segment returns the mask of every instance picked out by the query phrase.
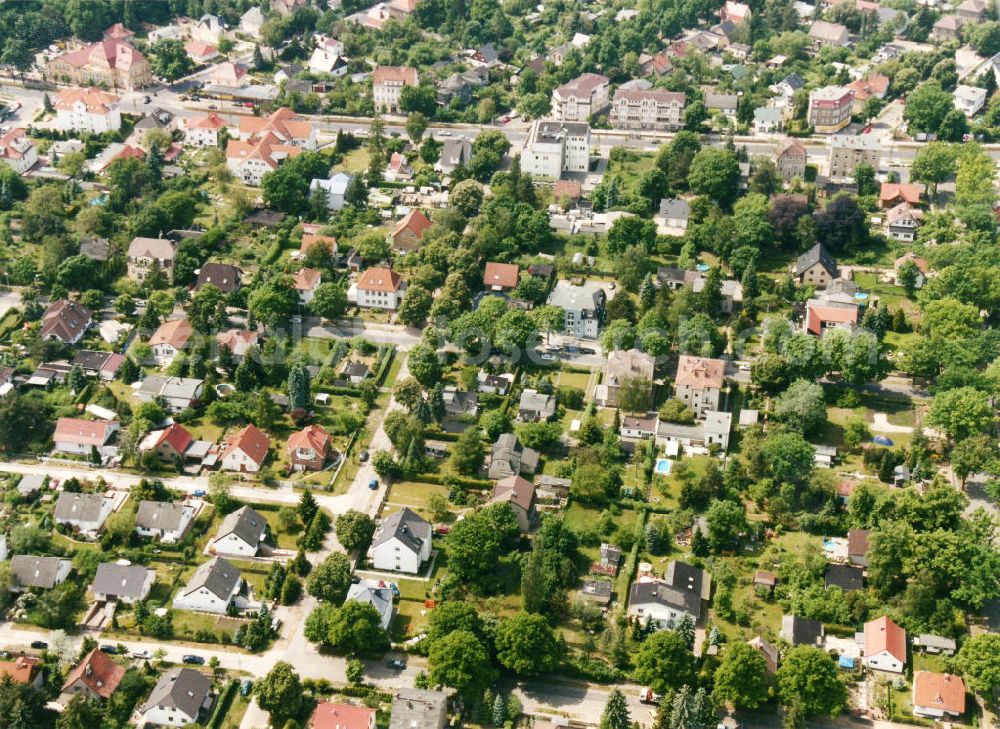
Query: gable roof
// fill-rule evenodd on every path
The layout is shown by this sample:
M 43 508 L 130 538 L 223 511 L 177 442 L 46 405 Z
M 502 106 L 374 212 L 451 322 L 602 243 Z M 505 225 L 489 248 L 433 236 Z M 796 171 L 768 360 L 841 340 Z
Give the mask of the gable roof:
M 800 140 L 793 138 L 787 138 L 779 142 L 777 149 L 777 158 L 806 158 L 806 151 Z
M 54 101 L 54 105 L 57 110 L 71 110 L 76 104 L 81 103 L 86 107 L 87 113 L 105 115 L 109 113 L 119 100 L 118 96 L 102 91 L 94 86 L 90 88 L 68 88 L 59 92 Z
M 65 342 L 73 341 L 92 324 L 92 316 L 90 311 L 78 303 L 64 299 L 52 303 L 42 316 L 40 334 L 44 338 L 52 335 Z
M 119 424 L 113 421 L 89 420 L 62 417 L 58 419 L 55 431 L 53 435 L 53 441 L 57 443 L 68 443 L 80 445 L 103 446 L 117 429 Z
M 318 453 L 326 453 L 332 441 L 331 437 L 325 429 L 318 425 L 314 424 L 310 424 L 301 430 L 294 433 L 288 438 L 286 446 L 288 453 L 300 448 L 305 449 L 310 449 Z
M 0 682 L 9 675 L 13 683 L 24 684 L 28 684 L 32 682 L 35 676 L 40 669 L 40 659 L 32 656 L 22 655 L 11 661 L 0 661 Z
M 869 550 L 869 543 L 870 531 L 865 529 L 851 528 L 848 532 L 848 556 L 863 556 L 867 554 Z
M 226 121 L 215 112 L 211 112 L 207 115 L 194 117 L 187 120 L 186 125 L 187 129 L 209 129 L 218 131 L 226 126 Z
M 517 506 L 526 512 L 530 510 L 535 498 L 535 488 L 533 484 L 519 475 L 512 475 L 498 481 L 495 485 L 490 503 L 507 502 Z
M 924 190 L 922 185 L 883 182 L 880 188 L 880 202 L 884 204 L 899 199 L 903 202 L 908 203 L 912 205 L 919 204 Z
M 182 503 L 162 502 L 149 500 L 141 500 L 137 510 L 135 523 L 137 528 L 150 529 L 161 529 L 167 531 L 175 531 L 181 527 L 186 506 Z
M 515 288 L 518 283 L 519 268 L 517 264 L 493 262 L 486 262 L 484 274 L 484 286 L 498 286 L 504 288 Z
M 138 598 L 143 594 L 147 581 L 152 570 L 140 565 L 125 565 L 114 563 L 103 563 L 98 566 L 92 585 L 92 590 L 95 594 L 108 595 L 127 598 Z
M 962 678 L 954 675 L 923 671 L 915 671 L 913 678 L 913 706 L 922 707 L 945 711 L 958 715 L 964 714 L 966 701 L 966 687 Z
M 305 141 L 311 139 L 313 132 L 313 124 L 287 107 L 281 107 L 266 117 L 240 116 L 239 132 L 255 137 L 263 137 L 269 134 L 274 136 L 277 141 L 288 143 Z
M 298 291 L 312 291 L 321 283 L 321 271 L 309 268 L 304 268 L 293 274 L 293 287 Z
M 865 623 L 864 630 L 864 653 L 867 658 L 882 652 L 887 652 L 902 663 L 906 663 L 906 631 L 894 622 L 887 616 L 883 616 L 875 620 Z
M 98 648 L 95 648 L 68 672 L 62 691 L 66 691 L 79 681 L 86 685 L 89 690 L 102 698 L 107 699 L 114 693 L 126 672 L 126 668 L 117 664 L 105 653 Z
M 781 637 L 794 645 L 816 645 L 824 632 L 822 623 L 813 619 L 792 615 L 783 615 L 781 629 Z
M 127 254 L 128 258 L 153 258 L 159 260 L 173 260 L 175 255 L 175 244 L 172 240 L 161 238 L 135 237 L 130 243 Z
M 418 76 L 416 68 L 405 66 L 378 66 L 373 73 L 372 77 L 374 85 L 388 84 L 416 86 L 418 82 Z
M 92 522 L 98 520 L 104 508 L 105 502 L 109 498 L 102 494 L 78 493 L 63 491 L 58 497 L 54 511 L 54 518 L 58 521 L 67 521 L 71 520 L 87 522 Z
M 188 430 L 182 425 L 178 423 L 173 423 L 161 432 L 159 437 L 155 442 L 154 447 L 158 447 L 164 443 L 168 443 L 178 454 L 183 454 L 194 440 Z
M 180 319 L 163 322 L 149 339 L 148 343 L 151 347 L 159 345 L 168 345 L 178 350 L 183 349 L 193 333 L 193 328 L 187 319 Z
M 10 571 L 14 585 L 26 588 L 30 587 L 45 589 L 49 589 L 55 586 L 57 578 L 61 565 L 70 561 L 58 557 L 50 556 L 22 555 L 15 555 L 11 558 Z
M 691 356 L 682 354 L 679 359 L 677 373 L 675 379 L 676 386 L 686 386 L 698 389 L 722 387 L 724 378 L 725 364 L 723 360 Z
M 141 714 L 159 706 L 175 708 L 190 717 L 197 717 L 200 708 L 211 691 L 212 683 L 210 679 L 198 671 L 188 668 L 176 668 L 161 674 L 147 700 L 140 709 Z
M 399 222 L 393 231 L 392 235 L 393 239 L 405 230 L 411 231 L 417 238 L 421 238 L 424 232 L 431 226 L 431 222 L 423 212 L 419 208 L 414 208 L 403 218 Z
M 799 256 L 796 261 L 795 268 L 795 274 L 801 274 L 816 264 L 820 265 L 833 277 L 836 272 L 836 262 L 833 256 L 830 254 L 822 243 L 818 243 Z
M 237 510 L 227 515 L 223 520 L 216 535 L 216 541 L 230 534 L 234 534 L 252 547 L 258 546 L 265 531 L 267 522 L 261 515 L 249 506 L 244 506 Z
M 364 271 L 359 278 L 356 286 L 358 290 L 385 292 L 395 292 L 401 289 L 403 282 L 402 276 L 390 268 L 378 267 L 376 268 L 370 268 Z
M 412 551 L 419 553 L 424 542 L 431 538 L 431 527 L 429 523 L 409 508 L 405 507 L 381 520 L 373 536 L 372 547 L 376 547 L 394 538 L 398 539 Z
M 806 327 L 809 332 L 818 335 L 822 332 L 822 324 L 827 323 L 856 325 L 858 321 L 859 311 L 857 306 L 826 306 L 809 304 L 807 308 Z
M 373 723 L 373 719 L 376 713 L 374 709 L 366 707 L 324 701 L 317 704 L 309 724 L 309 729 L 367 729 Z
M 200 269 L 195 289 L 198 289 L 205 285 L 210 284 L 218 288 L 224 293 L 230 293 L 240 287 L 241 273 L 239 267 L 229 264 L 210 262 L 204 264 Z
M 225 559 L 218 556 L 199 566 L 186 586 L 182 589 L 181 594 L 187 595 L 200 589 L 205 588 L 221 600 L 229 599 L 241 579 L 241 573 L 234 565 Z
M 238 449 L 243 451 L 249 458 L 259 465 L 263 463 L 266 458 L 270 443 L 268 436 L 253 424 L 249 424 L 240 431 L 229 443 L 219 458 L 223 459 Z
M 692 591 L 675 587 L 661 581 L 634 582 L 630 589 L 629 602 L 630 607 L 635 605 L 658 604 L 681 609 L 698 619 L 701 612 L 701 597 Z

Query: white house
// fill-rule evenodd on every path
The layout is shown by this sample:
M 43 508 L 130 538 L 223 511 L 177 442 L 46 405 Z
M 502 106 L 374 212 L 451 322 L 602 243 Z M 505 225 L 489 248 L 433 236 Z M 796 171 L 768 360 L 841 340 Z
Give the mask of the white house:
M 204 674 L 191 668 L 173 668 L 161 674 L 147 700 L 139 709 L 144 725 L 157 726 L 179 727 L 197 722 L 200 713 L 209 709 L 212 702 L 212 680 Z
M 321 271 L 309 268 L 303 268 L 296 273 L 293 277 L 293 285 L 298 294 L 300 303 L 307 306 L 312 300 L 314 296 L 316 288 L 321 284 L 322 280 Z
M 724 379 L 725 364 L 723 360 L 682 355 L 679 360 L 675 383 L 675 397 L 685 403 L 697 417 L 701 417 L 709 410 L 719 410 L 721 391 Z
M 268 436 L 254 425 L 250 424 L 241 430 L 227 445 L 222 452 L 220 459 L 222 469 L 228 471 L 256 473 L 260 470 L 267 457 L 270 443 Z
M 553 90 L 551 102 L 553 118 L 562 121 L 579 121 L 586 122 L 590 117 L 606 108 L 609 102 L 609 79 L 605 76 L 593 73 L 585 73 Z
M 388 268 L 378 267 L 368 269 L 362 273 L 356 285 L 357 299 L 357 306 L 365 308 L 376 308 L 395 311 L 402 301 L 406 288 L 406 283 L 398 273 Z
M 152 46 L 163 40 L 182 40 L 184 37 L 184 31 L 179 25 L 173 24 L 168 25 L 155 28 L 148 33 L 148 45 Z
M 632 585 L 629 592 L 628 615 L 644 623 L 648 620 L 659 629 L 671 629 L 687 617 L 696 623 L 701 619 L 703 603 L 709 598 L 711 587 L 711 576 L 704 570 L 675 560 L 669 563 L 664 580 L 641 578 Z
M 915 238 L 916 231 L 920 226 L 922 219 L 922 211 L 912 207 L 907 203 L 903 202 L 895 206 L 886 212 L 886 228 L 889 236 L 893 239 L 905 242 L 912 242 Z
M 954 675 L 923 671 L 915 671 L 913 678 L 913 714 L 935 719 L 958 718 L 965 714 L 966 700 L 966 687 L 962 678 Z
M 174 609 L 221 614 L 225 614 L 241 590 L 242 580 L 240 571 L 224 558 L 215 557 L 198 568 L 186 586 L 182 587 L 173 600 Z
M 114 601 L 130 604 L 140 601 L 145 600 L 148 596 L 156 577 L 156 571 L 150 568 L 123 562 L 99 564 L 91 588 L 95 600 L 103 602 Z
M 136 516 L 136 532 L 142 536 L 153 538 L 168 544 L 177 542 L 181 540 L 195 515 L 196 510 L 193 504 L 187 503 L 160 502 L 149 500 L 142 500 L 139 505 Z
M 565 173 L 585 173 L 589 170 L 590 129 L 586 122 L 568 122 L 535 120 L 521 156 L 521 169 L 530 174 L 558 180 Z
M 253 39 L 259 39 L 261 36 L 261 30 L 266 20 L 264 14 L 259 7 L 254 6 L 241 16 L 239 28 L 239 31 Z
M 0 159 L 19 174 L 23 174 L 37 163 L 38 159 L 36 145 L 27 135 L 25 129 L 17 127 L 0 137 Z
M 411 67 L 379 66 L 375 70 L 372 76 L 373 90 L 373 102 L 377 110 L 388 113 L 399 113 L 402 91 L 406 86 L 415 87 L 419 84 L 419 78 L 417 70 Z
M 966 116 L 971 118 L 980 112 L 985 105 L 987 97 L 987 90 L 982 88 L 964 85 L 958 85 L 953 94 L 954 106 Z
M 171 413 L 178 413 L 190 407 L 200 399 L 204 384 L 203 380 L 192 378 L 171 377 L 162 375 L 148 375 L 145 379 L 132 385 L 135 397 L 139 402 L 150 402 L 154 401 L 163 402 L 167 411 Z
M 403 508 L 381 521 L 374 534 L 369 554 L 375 570 L 388 570 L 415 574 L 419 572 L 421 564 L 427 561 L 431 555 L 432 531 L 429 523 L 408 508 Z
M 199 20 L 191 29 L 191 35 L 194 40 L 214 45 L 218 43 L 223 33 L 223 29 L 222 24 L 218 16 L 210 14 L 205 14 Z
M 185 139 L 189 144 L 200 147 L 219 147 L 219 133 L 226 127 L 226 123 L 216 112 L 210 112 L 209 114 L 188 119 L 185 125 Z
M 113 455 L 117 450 L 110 442 L 114 434 L 118 431 L 120 424 L 115 421 L 93 421 L 74 418 L 59 418 L 53 438 L 56 451 L 75 455 L 88 456 L 92 453 L 92 448 L 96 448 L 99 454 L 103 456 Z
M 574 285 L 568 280 L 559 280 L 548 298 L 547 304 L 563 308 L 565 317 L 564 330 L 565 335 L 592 339 L 596 339 L 604 316 L 606 293 L 599 284 L 589 283 L 581 285 Z
M 230 557 L 243 558 L 255 556 L 264 540 L 267 532 L 267 522 L 265 518 L 249 506 L 244 506 L 225 517 L 220 526 L 216 536 L 209 546 L 212 553 Z
M 346 194 L 348 189 L 354 180 L 354 176 L 346 173 L 338 172 L 331 175 L 330 179 L 313 179 L 310 184 L 310 193 L 312 194 L 317 190 L 321 190 L 326 194 L 327 202 L 327 208 L 334 211 L 342 209 L 346 203 Z
M 864 627 L 864 653 L 863 662 L 869 669 L 902 674 L 906 665 L 907 643 L 906 631 L 886 616 L 867 622 Z
M 166 366 L 174 360 L 186 346 L 193 333 L 193 328 L 187 319 L 181 319 L 163 322 L 147 341 L 153 352 L 153 359 L 158 366 Z
M 94 536 L 100 531 L 107 519 L 114 510 L 115 500 L 112 496 L 101 494 L 78 493 L 62 491 L 59 496 L 56 503 L 54 513 L 54 519 L 57 524 L 65 524 L 76 529 L 82 534 Z
M 92 87 L 90 88 L 67 88 L 60 92 L 53 101 L 56 112 L 56 128 L 66 131 L 87 132 L 97 134 L 119 130 L 121 126 L 121 118 L 118 106 L 119 96 Z

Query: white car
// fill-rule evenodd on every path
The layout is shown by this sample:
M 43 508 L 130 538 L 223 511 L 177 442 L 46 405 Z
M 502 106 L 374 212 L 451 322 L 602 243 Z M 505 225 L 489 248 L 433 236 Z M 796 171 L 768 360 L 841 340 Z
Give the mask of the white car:
M 134 659 L 152 659 L 153 656 L 151 652 L 147 650 L 143 650 L 139 651 L 134 651 L 129 655 Z

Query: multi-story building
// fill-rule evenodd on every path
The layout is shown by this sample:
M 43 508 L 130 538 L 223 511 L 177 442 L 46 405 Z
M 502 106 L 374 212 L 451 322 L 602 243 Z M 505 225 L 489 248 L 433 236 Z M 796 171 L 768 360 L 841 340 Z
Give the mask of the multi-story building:
M 237 140 L 229 140 L 226 151 L 227 168 L 244 183 L 253 186 L 260 186 L 264 175 L 276 169 L 286 159 L 301 154 L 302 148 L 283 143 L 273 134 L 268 132 L 264 137 L 253 137 L 247 141 Z
M 877 137 L 872 134 L 855 136 L 839 135 L 831 140 L 830 149 L 829 178 L 849 178 L 854 176 L 857 165 L 867 163 L 877 172 L 880 166 L 880 158 L 881 144 Z
M 815 48 L 830 47 L 846 47 L 850 42 L 850 35 L 848 29 L 843 25 L 820 20 L 816 20 L 811 26 L 809 32 L 809 36 Z
M 609 79 L 605 76 L 593 73 L 585 73 L 554 89 L 552 95 L 552 118 L 562 121 L 586 121 L 594 114 L 598 113 L 608 106 L 609 94 Z
M 812 91 L 809 96 L 808 117 L 809 124 L 813 126 L 816 133 L 831 134 L 838 132 L 848 125 L 850 121 L 854 96 L 854 92 L 851 88 L 836 86 L 825 86 Z
M 0 159 L 19 174 L 23 174 L 37 163 L 38 159 L 36 146 L 32 140 L 28 137 L 24 128 L 16 127 L 0 137 Z
M 723 360 L 682 355 L 679 359 L 675 383 L 675 397 L 684 403 L 699 418 L 704 417 L 706 412 L 720 410 L 721 393 L 724 380 L 725 363 Z
M 521 165 L 522 171 L 538 176 L 559 179 L 563 173 L 584 173 L 589 169 L 590 129 L 588 124 L 580 122 L 563 122 L 535 120 L 521 156 Z
M 219 134 L 226 126 L 226 122 L 214 111 L 206 115 L 187 119 L 185 127 L 185 139 L 190 144 L 201 147 L 219 147 Z
M 148 60 L 125 40 L 112 38 L 59 56 L 51 60 L 47 66 L 47 75 L 53 79 L 79 85 L 101 85 L 116 89 L 134 89 L 149 85 L 154 81 Z
M 685 94 L 681 92 L 672 92 L 661 89 L 628 89 L 618 88 L 614 94 L 610 120 L 613 127 L 624 129 L 632 129 L 670 131 L 680 129 L 683 125 L 683 117 L 685 105 Z
M 157 238 L 136 237 L 130 243 L 127 254 L 127 266 L 129 278 L 140 282 L 144 281 L 155 264 L 163 271 L 168 280 L 172 280 L 174 259 L 176 251 L 175 243 L 169 239 Z
M 303 149 L 315 150 L 317 142 L 317 134 L 315 126 L 309 121 L 296 113 L 288 107 L 281 107 L 266 117 L 241 116 L 239 126 L 239 134 L 241 139 L 249 140 L 263 138 L 270 134 L 280 144 Z
M 92 87 L 90 88 L 73 88 L 65 89 L 58 94 L 54 101 L 56 112 L 56 126 L 62 130 L 99 134 L 120 129 L 121 119 L 118 106 L 119 96 Z
M 988 95 L 987 90 L 982 88 L 960 84 L 956 88 L 953 94 L 954 106 L 967 117 L 971 118 L 980 112 L 985 105 Z
M 386 309 L 394 311 L 399 307 L 406 289 L 406 283 L 398 273 L 388 268 L 368 268 L 361 276 L 356 284 L 357 296 L 357 305 L 361 307 Z
M 604 316 L 606 297 L 605 291 L 600 285 L 592 283 L 575 286 L 566 280 L 559 280 L 549 296 L 547 304 L 564 309 L 564 331 L 565 335 L 591 339 L 596 339 Z
M 397 113 L 401 111 L 401 97 L 403 88 L 408 86 L 415 87 L 419 84 L 419 78 L 417 70 L 411 67 L 380 66 L 373 72 L 373 99 L 376 110 L 389 113 Z
M 796 178 L 803 180 L 805 176 L 805 171 L 807 159 L 807 154 L 804 146 L 798 139 L 788 138 L 778 144 L 776 152 L 776 164 L 779 172 L 786 182 L 790 182 Z

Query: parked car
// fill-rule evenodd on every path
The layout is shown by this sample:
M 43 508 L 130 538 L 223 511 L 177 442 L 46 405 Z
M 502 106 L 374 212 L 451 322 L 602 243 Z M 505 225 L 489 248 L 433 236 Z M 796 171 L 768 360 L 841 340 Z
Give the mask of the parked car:
M 359 461 L 362 463 L 368 462 L 367 461 L 369 457 L 369 451 L 367 450 L 362 450 L 360 454 L 359 455 Z
M 191 654 L 182 656 L 182 663 L 196 665 L 204 665 L 205 661 L 203 657 Z
M 117 655 L 119 651 L 117 646 L 109 644 L 104 644 L 100 646 L 100 651 L 110 655 Z
M 30 648 L 36 649 L 43 650 L 48 648 L 48 643 L 40 640 L 30 642 Z
M 148 660 L 153 657 L 151 652 L 147 650 L 143 650 L 139 651 L 134 651 L 130 654 L 133 659 Z
M 372 478 L 369 483 L 369 489 L 372 490 L 377 490 L 379 486 L 377 478 Z
M 406 667 L 406 662 L 400 659 L 391 659 L 387 661 L 387 665 L 390 669 L 399 670 L 404 670 Z
M 202 489 L 197 489 L 192 492 L 194 497 L 202 498 L 206 496 L 207 494 L 206 490 Z
M 579 350 L 580 353 L 586 355 L 596 355 L 596 350 L 592 348 L 586 347 L 581 347 Z
M 252 690 L 253 682 L 249 679 L 242 679 L 240 686 L 240 694 L 243 696 L 248 696 Z

